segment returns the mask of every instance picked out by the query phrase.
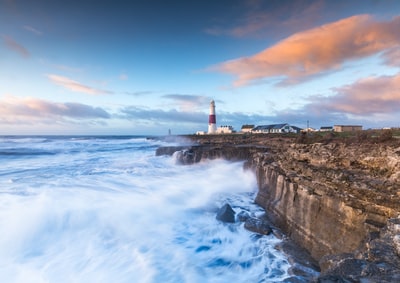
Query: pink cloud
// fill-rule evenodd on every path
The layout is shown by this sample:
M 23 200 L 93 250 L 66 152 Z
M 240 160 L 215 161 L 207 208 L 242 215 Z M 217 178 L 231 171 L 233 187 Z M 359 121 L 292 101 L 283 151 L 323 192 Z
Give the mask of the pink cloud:
M 387 65 L 396 67 L 400 67 L 400 47 L 396 47 L 398 48 L 393 48 L 385 52 L 383 55 L 384 60 Z
M 110 94 L 111 92 L 109 91 L 98 89 L 88 86 L 85 85 L 79 82 L 73 80 L 69 78 L 57 75 L 51 74 L 50 74 L 46 76 L 54 83 L 74 92 L 79 92 L 93 95 L 102 94 Z
M 23 57 L 28 58 L 30 57 L 30 53 L 25 47 L 18 43 L 12 38 L 6 35 L 3 35 L 3 41 L 6 46 L 11 50 L 17 53 Z
M 29 124 L 35 122 L 50 123 L 55 123 L 66 120 L 66 118 L 71 119 L 108 119 L 111 115 L 101 108 L 78 103 L 57 103 L 29 97 L 24 98 L 20 98 L 13 96 L 6 96 L 0 100 L 0 123 L 9 124 Z
M 392 116 L 399 114 L 400 104 L 400 73 L 392 76 L 371 77 L 359 80 L 351 84 L 333 89 L 334 95 L 328 97 L 318 96 L 309 97 L 309 102 L 299 111 L 308 115 L 326 116 L 333 115 L 349 115 L 355 117 L 363 117 L 367 119 L 381 115 Z
M 336 89 L 337 95 L 328 99 L 326 107 L 333 111 L 337 111 L 357 115 L 367 115 L 383 113 L 391 113 L 398 112 L 400 108 L 400 73 L 392 76 L 372 77 L 359 80 L 353 84 L 344 86 Z
M 386 22 L 378 22 L 368 15 L 357 15 L 302 32 L 297 33 L 285 39 L 255 55 L 225 62 L 211 68 L 223 73 L 228 73 L 236 76 L 235 86 L 242 86 L 261 79 L 273 77 L 281 77 L 283 83 L 296 83 L 338 68 L 347 61 L 365 57 L 384 51 L 399 45 L 400 16 Z

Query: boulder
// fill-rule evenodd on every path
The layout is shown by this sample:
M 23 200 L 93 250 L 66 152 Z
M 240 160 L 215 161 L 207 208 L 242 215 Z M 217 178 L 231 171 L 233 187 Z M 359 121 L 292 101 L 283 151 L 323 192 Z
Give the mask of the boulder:
M 264 235 L 268 235 L 272 233 L 272 229 L 267 221 L 260 219 L 256 218 L 252 218 L 250 217 L 245 221 L 244 228 L 245 228 L 250 231 L 253 232 Z
M 220 221 L 230 223 L 234 223 L 235 221 L 235 212 L 229 204 L 226 204 L 220 208 L 216 216 L 216 219 Z
M 185 165 L 189 165 L 194 163 L 195 161 L 195 155 L 192 149 L 185 149 L 181 150 L 174 152 L 173 156 L 174 156 L 177 163 Z
M 249 213 L 246 211 L 242 211 L 238 213 L 237 218 L 239 222 L 244 222 L 251 217 Z

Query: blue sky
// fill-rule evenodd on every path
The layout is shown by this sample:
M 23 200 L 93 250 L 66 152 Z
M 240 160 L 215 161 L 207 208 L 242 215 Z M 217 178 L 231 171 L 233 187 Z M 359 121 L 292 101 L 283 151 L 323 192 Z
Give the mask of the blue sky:
M 367 128 L 400 126 L 400 0 L 309 1 L 262 0 L 180 1 L 176 0 L 112 1 L 0 0 L 0 134 L 167 134 L 169 129 L 175 134 L 188 134 L 207 129 L 209 101 L 216 100 L 217 125 L 232 125 L 238 131 L 243 124 L 268 124 L 285 122 L 305 128 L 308 123 L 315 128 L 337 124 L 359 124 Z

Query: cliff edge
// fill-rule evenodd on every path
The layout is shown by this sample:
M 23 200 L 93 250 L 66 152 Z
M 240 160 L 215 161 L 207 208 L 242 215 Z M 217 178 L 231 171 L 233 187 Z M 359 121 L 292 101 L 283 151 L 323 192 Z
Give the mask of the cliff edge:
M 297 137 L 277 137 L 252 135 L 229 135 L 221 136 L 189 137 L 198 145 L 182 152 L 181 159 L 185 161 L 185 153 L 194 158 L 186 160 L 197 162 L 204 158 L 221 158 L 247 160 L 246 167 L 255 171 L 259 189 L 255 202 L 265 209 L 271 222 L 278 227 L 297 244 L 309 251 L 313 258 L 320 262 L 321 274 L 318 282 L 336 282 L 335 276 L 349 282 L 358 282 L 362 279 L 366 282 L 400 282 L 400 139 L 357 141 L 351 141 L 338 139 L 319 142 L 305 142 Z

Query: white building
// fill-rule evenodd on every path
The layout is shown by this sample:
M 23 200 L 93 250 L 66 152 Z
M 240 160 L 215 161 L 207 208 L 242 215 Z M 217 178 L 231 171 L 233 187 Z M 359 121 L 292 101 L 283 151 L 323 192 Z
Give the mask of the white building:
M 246 133 L 247 133 L 251 132 L 254 127 L 255 127 L 254 125 L 250 125 L 246 124 L 247 125 L 242 125 L 241 130 L 241 132 Z
M 256 133 L 299 133 L 301 130 L 301 128 L 294 126 L 292 126 L 286 123 L 282 124 L 279 124 L 263 125 L 258 126 L 254 128 L 253 128 L 251 132 Z
M 232 126 L 221 126 L 217 128 L 216 133 L 219 134 L 226 134 L 233 133 L 235 132 Z

